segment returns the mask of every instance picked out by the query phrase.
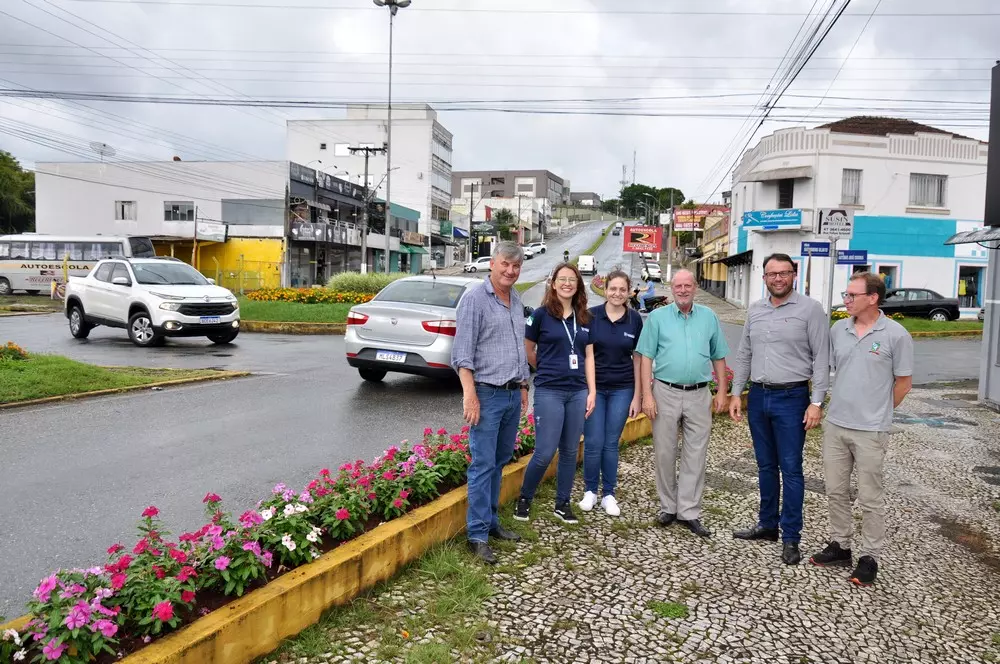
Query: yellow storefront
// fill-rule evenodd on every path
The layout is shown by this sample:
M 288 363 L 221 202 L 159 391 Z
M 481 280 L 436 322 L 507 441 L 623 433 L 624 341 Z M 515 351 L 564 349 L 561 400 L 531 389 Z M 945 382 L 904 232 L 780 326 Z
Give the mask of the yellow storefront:
M 224 242 L 199 241 L 195 249 L 192 240 L 153 239 L 154 245 L 158 255 L 175 257 L 195 266 L 201 273 L 234 292 L 245 292 L 265 287 L 280 287 L 281 281 L 282 258 L 284 254 L 284 242 L 279 238 L 250 238 L 230 237 Z

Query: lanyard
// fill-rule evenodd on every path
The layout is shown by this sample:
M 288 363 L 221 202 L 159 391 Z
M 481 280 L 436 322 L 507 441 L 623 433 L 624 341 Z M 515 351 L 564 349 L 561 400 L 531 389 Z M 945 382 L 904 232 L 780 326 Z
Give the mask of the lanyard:
M 571 347 L 570 349 L 571 353 L 575 352 L 575 342 L 577 335 L 578 330 L 577 329 L 575 314 L 574 310 L 573 317 L 573 335 L 571 336 L 569 332 L 569 329 L 564 319 L 561 321 L 563 325 L 566 332 L 567 337 L 570 343 Z

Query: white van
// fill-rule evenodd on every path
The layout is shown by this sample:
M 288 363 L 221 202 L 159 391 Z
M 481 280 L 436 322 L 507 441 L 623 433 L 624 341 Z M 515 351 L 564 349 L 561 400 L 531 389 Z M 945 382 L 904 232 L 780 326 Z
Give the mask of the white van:
M 597 274 L 597 261 L 593 255 L 582 255 L 578 257 L 577 267 L 582 274 Z

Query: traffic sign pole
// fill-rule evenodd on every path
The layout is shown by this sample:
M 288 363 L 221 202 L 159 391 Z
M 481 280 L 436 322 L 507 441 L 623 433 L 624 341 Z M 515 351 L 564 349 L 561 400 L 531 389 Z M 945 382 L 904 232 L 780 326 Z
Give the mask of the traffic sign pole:
M 828 327 L 832 320 L 832 312 L 834 292 L 834 284 L 837 262 L 837 238 L 833 237 L 830 240 L 829 272 L 827 280 L 827 317 Z

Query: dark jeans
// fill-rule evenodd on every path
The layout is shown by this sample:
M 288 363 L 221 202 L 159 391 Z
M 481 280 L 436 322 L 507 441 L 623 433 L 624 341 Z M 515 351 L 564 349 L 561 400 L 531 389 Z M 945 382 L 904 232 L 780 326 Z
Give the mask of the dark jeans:
M 585 491 L 597 493 L 599 482 L 603 477 L 603 495 L 614 495 L 616 486 L 619 456 L 619 443 L 628 415 L 629 407 L 634 395 L 634 387 L 613 389 L 597 390 L 595 408 L 590 417 L 585 421 L 584 432 L 584 479 Z
M 526 469 L 520 495 L 529 501 L 533 499 L 538 486 L 557 451 L 559 455 L 557 471 L 557 504 L 569 501 L 576 469 L 579 446 L 584 427 L 586 408 L 587 390 L 565 391 L 539 387 L 534 390 L 534 410 L 536 433 L 535 451 Z
M 521 391 L 476 386 L 476 392 L 480 405 L 480 421 L 469 429 L 469 448 L 472 459 L 467 471 L 468 508 L 467 513 L 467 536 L 470 541 L 486 542 L 490 530 L 498 525 L 498 508 L 503 466 L 512 459 L 521 413 Z
M 759 526 L 771 529 L 780 527 L 783 542 L 799 542 L 802 527 L 804 495 L 803 450 L 805 441 L 804 414 L 810 403 L 809 387 L 804 386 L 786 390 L 766 390 L 754 384 L 749 392 L 747 412 L 758 468 L 760 496 Z M 779 515 L 779 495 L 781 495 L 781 507 Z

